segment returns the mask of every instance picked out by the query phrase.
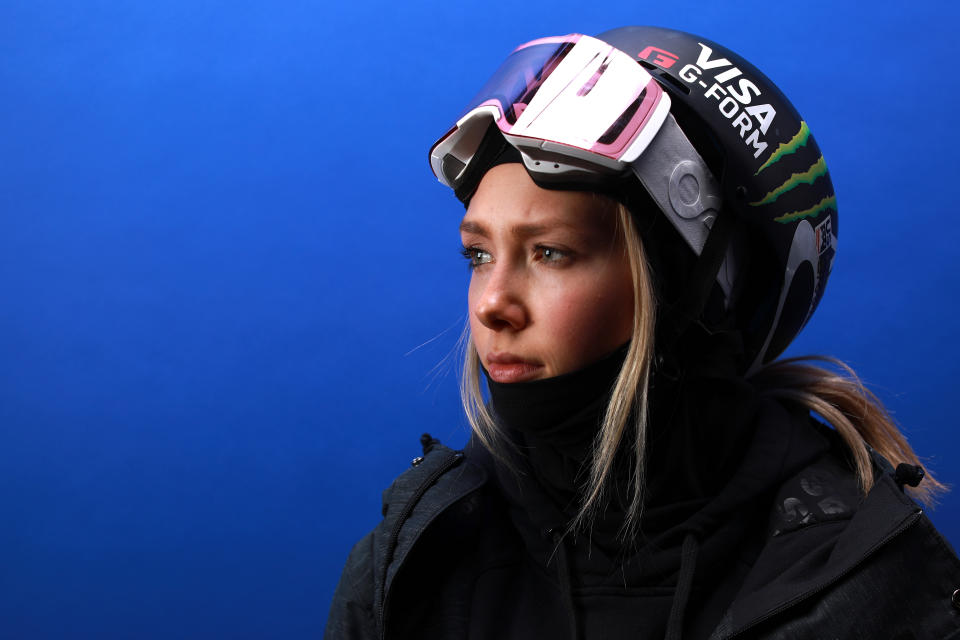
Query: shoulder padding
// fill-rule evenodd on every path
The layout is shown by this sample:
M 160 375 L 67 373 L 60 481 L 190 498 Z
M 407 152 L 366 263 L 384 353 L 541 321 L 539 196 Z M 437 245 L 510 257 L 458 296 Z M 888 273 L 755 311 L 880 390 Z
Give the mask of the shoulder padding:
M 827 454 L 783 483 L 774 501 L 770 516 L 769 527 L 770 535 L 775 537 L 811 525 L 824 522 L 850 519 L 864 498 L 854 473 L 835 455 Z

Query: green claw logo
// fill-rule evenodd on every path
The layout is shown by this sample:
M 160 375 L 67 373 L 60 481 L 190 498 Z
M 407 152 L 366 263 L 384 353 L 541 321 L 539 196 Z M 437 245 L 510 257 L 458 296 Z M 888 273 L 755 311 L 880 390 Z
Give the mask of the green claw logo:
M 785 143 L 781 143 L 768 159 L 756 172 L 755 176 L 760 174 L 765 169 L 779 161 L 783 157 L 795 153 L 807 144 L 810 136 L 810 131 L 805 121 L 801 121 L 799 131 L 792 139 Z
M 827 168 L 822 154 L 819 159 L 806 171 L 792 174 L 783 184 L 766 194 L 764 198 L 759 201 L 750 203 L 753 207 L 768 204 L 774 202 L 783 194 L 795 188 L 801 184 L 812 184 L 819 178 L 827 174 Z
M 793 222 L 809 217 L 815 217 L 827 210 L 831 209 L 837 211 L 836 196 L 832 195 L 822 199 L 818 204 L 806 210 L 791 212 L 773 219 L 777 222 L 785 224 Z
M 820 178 L 826 176 L 828 172 L 825 161 L 822 154 L 807 170 L 799 173 L 794 173 L 778 187 L 769 192 L 760 201 L 750 202 L 751 206 L 761 206 L 775 202 L 780 196 L 803 184 L 811 185 Z M 801 121 L 799 131 L 788 142 L 779 144 L 767 160 L 756 172 L 755 176 L 779 161 L 784 157 L 796 153 L 808 144 L 810 137 L 810 131 L 805 121 Z M 828 210 L 837 210 L 835 194 L 823 198 L 819 203 L 807 209 L 795 211 L 773 218 L 777 222 L 786 224 L 810 217 L 815 217 Z

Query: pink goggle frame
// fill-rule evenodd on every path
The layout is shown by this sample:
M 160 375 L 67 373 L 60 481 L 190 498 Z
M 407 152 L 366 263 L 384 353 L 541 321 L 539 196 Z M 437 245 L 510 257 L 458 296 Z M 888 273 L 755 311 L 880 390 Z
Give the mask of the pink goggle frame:
M 582 169 L 585 163 L 604 173 L 621 171 L 640 156 L 661 127 L 670 110 L 670 99 L 648 72 L 628 55 L 600 40 L 579 34 L 533 40 L 515 49 L 472 101 L 452 129 L 432 147 L 430 156 L 433 172 L 441 182 L 452 187 L 472 159 L 492 119 L 506 139 L 526 157 L 528 169 L 562 175 L 566 166 L 557 160 L 567 156 Z M 549 162 L 534 163 L 539 158 Z

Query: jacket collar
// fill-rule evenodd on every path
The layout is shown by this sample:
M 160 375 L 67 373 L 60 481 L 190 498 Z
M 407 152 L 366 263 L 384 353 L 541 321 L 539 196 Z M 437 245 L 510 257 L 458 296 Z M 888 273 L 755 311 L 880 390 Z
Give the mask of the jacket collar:
M 464 452 L 452 450 L 438 443 L 430 445 L 424 456 L 414 460 L 412 468 L 401 474 L 383 494 L 383 520 L 376 530 L 373 543 L 374 563 L 374 614 L 381 639 L 384 635 L 385 625 L 384 615 L 389 603 L 390 590 L 398 571 L 421 534 L 447 508 L 485 484 L 488 475 L 480 466 L 464 460 Z

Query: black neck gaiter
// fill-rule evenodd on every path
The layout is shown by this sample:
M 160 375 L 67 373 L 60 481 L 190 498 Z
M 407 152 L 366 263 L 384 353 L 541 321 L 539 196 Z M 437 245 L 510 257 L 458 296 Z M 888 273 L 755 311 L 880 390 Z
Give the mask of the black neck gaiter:
M 578 490 L 589 472 L 589 461 L 595 440 L 615 382 L 627 353 L 629 342 L 597 362 L 577 371 L 546 379 L 522 383 L 499 383 L 487 378 L 492 408 L 499 422 L 512 436 L 529 461 L 531 470 L 538 482 L 557 507 L 569 515 L 576 512 Z
M 650 396 L 650 420 L 647 426 L 644 511 L 641 525 L 646 537 L 655 536 L 682 523 L 716 496 L 736 469 L 754 430 L 755 389 L 734 372 L 736 346 L 721 335 L 705 335 L 690 348 L 696 351 L 696 365 L 688 365 L 680 379 L 668 382 L 655 371 Z M 488 380 L 492 409 L 499 422 L 524 457 L 525 471 L 569 522 L 577 514 L 588 477 L 593 447 L 616 379 L 624 361 L 629 343 L 602 359 L 578 371 L 551 378 L 524 383 L 504 384 Z M 632 433 L 625 434 L 613 471 L 608 502 L 597 524 L 604 531 L 617 532 L 630 500 Z

